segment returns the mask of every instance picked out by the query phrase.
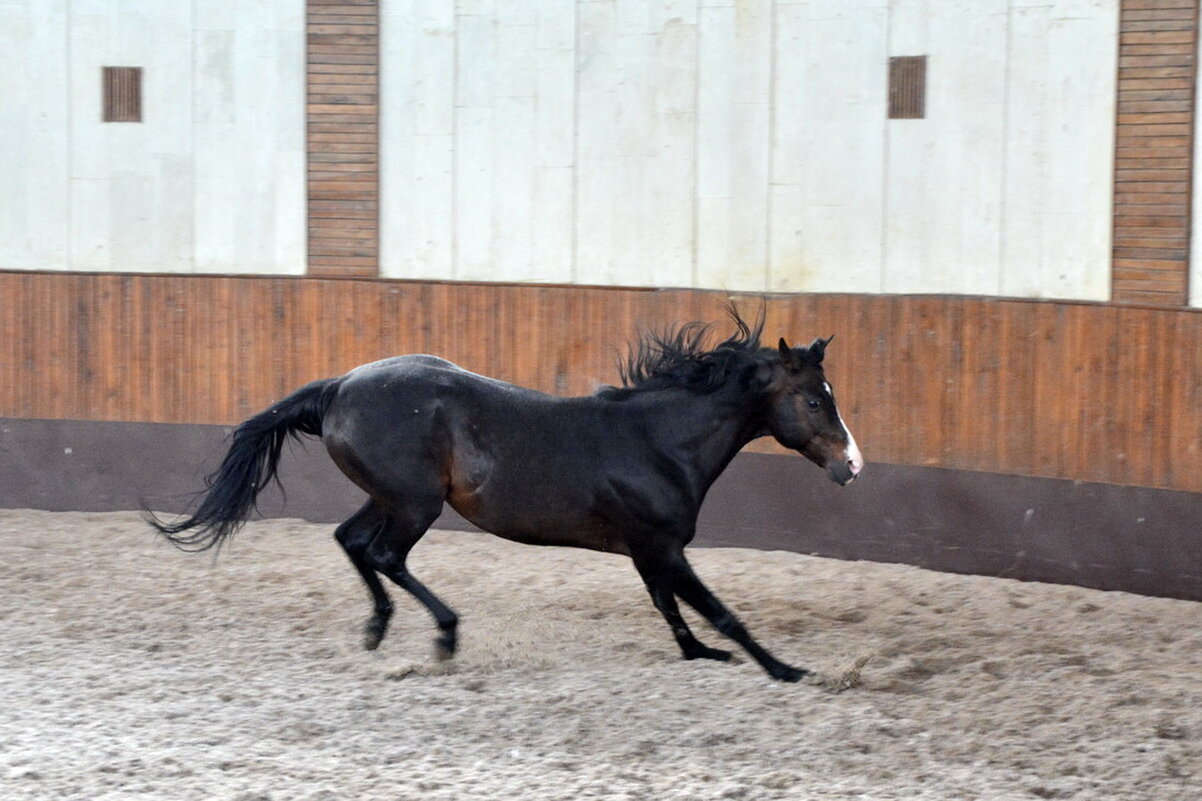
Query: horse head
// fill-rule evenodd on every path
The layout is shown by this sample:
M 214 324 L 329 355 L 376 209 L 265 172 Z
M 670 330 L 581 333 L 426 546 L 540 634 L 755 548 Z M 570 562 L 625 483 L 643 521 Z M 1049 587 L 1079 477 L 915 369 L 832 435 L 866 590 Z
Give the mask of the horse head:
M 779 343 L 775 359 L 771 359 L 767 366 L 770 371 L 767 384 L 769 403 L 767 427 L 772 436 L 782 445 L 796 451 L 826 470 L 830 479 L 844 486 L 854 480 L 863 468 L 863 458 L 854 438 L 840 416 L 830 384 L 826 381 L 822 364 L 826 348 L 832 338 L 818 338 L 808 346 L 790 347 L 783 337 Z

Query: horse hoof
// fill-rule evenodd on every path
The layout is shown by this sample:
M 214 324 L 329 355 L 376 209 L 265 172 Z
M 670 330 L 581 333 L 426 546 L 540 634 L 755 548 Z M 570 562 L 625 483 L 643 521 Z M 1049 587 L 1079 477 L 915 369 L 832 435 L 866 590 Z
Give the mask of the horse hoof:
M 779 665 L 769 670 L 769 674 L 773 679 L 791 683 L 795 683 L 808 676 L 813 675 L 812 671 L 804 669 L 795 668 L 785 665 Z
M 453 657 L 457 646 L 456 638 L 444 636 L 440 637 L 435 640 L 436 656 L 439 660 L 447 660 Z
M 377 650 L 384 636 L 385 630 L 385 626 L 373 621 L 367 624 L 364 629 L 364 650 L 371 651 Z

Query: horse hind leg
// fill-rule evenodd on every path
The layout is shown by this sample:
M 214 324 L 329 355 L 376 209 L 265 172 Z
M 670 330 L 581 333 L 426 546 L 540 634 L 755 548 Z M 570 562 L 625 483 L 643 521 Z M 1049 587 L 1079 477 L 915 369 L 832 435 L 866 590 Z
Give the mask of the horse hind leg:
M 429 528 L 441 511 L 443 499 L 439 496 L 422 501 L 409 500 L 402 506 L 393 506 L 388 509 L 383 524 L 372 539 L 365 552 L 366 563 L 375 571 L 385 576 L 412 595 L 428 609 L 435 619 L 441 633 L 435 642 L 440 658 L 449 658 L 456 651 L 458 616 L 423 584 L 410 573 L 406 564 L 408 554 Z
M 386 522 L 386 517 L 373 500 L 369 501 L 356 513 L 337 527 L 335 537 L 362 578 L 373 599 L 373 614 L 364 627 L 364 647 L 368 650 L 375 650 L 382 640 L 393 612 L 392 603 L 375 570 L 367 559 L 367 549 Z

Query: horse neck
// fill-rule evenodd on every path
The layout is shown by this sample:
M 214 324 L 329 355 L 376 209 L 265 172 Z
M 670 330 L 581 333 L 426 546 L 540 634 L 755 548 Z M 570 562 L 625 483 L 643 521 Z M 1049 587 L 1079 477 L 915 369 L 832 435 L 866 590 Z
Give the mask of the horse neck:
M 657 427 L 663 432 L 663 444 L 675 450 L 694 467 L 706 488 L 716 479 L 743 446 L 766 433 L 762 399 L 745 389 L 733 386 L 722 388 L 710 394 L 698 395 L 682 390 L 670 390 L 655 398 Z

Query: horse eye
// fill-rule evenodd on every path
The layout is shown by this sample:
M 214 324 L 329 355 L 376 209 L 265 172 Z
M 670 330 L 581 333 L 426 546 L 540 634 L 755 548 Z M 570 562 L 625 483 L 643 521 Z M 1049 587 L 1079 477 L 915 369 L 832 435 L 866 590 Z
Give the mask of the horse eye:
M 812 410 L 817 410 L 820 406 L 820 401 L 813 399 L 807 401 L 808 407 Z

